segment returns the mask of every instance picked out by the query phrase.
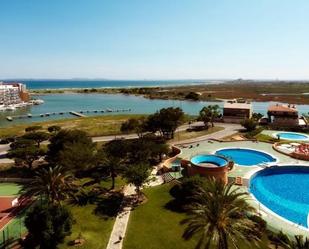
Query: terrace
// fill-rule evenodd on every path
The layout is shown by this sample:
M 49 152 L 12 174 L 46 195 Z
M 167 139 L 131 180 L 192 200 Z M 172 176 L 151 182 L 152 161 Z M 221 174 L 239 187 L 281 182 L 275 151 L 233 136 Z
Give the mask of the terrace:
M 261 153 L 265 153 L 266 156 L 270 156 L 276 160 L 275 162 L 267 163 L 262 163 L 255 165 L 241 165 L 235 164 L 232 170 L 228 172 L 229 181 L 234 181 L 238 178 L 242 179 L 240 187 L 241 191 L 249 191 L 250 182 L 253 175 L 274 165 L 272 168 L 281 168 L 281 166 L 290 165 L 301 166 L 309 166 L 308 161 L 304 161 L 297 158 L 293 158 L 289 155 L 276 150 L 273 148 L 273 144 L 269 143 L 253 141 L 236 141 L 226 142 L 210 140 L 206 140 L 201 142 L 183 145 L 178 145 L 181 151 L 178 157 L 184 160 L 189 160 L 197 155 L 214 154 L 219 150 L 234 149 L 254 151 Z M 290 221 L 278 215 L 278 214 L 262 204 L 251 194 L 252 198 L 250 202 L 259 212 L 268 223 L 270 227 L 276 230 L 282 230 L 288 234 L 304 234 L 308 233 L 308 228 Z

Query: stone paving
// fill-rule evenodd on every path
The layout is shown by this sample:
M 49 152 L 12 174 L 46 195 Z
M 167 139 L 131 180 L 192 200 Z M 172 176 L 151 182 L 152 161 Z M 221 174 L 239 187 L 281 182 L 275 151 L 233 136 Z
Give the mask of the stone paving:
M 124 210 L 117 215 L 110 237 L 107 247 L 107 249 L 121 249 L 123 244 L 123 242 L 126 232 L 127 226 L 131 212 L 131 207 L 125 207 Z M 162 177 L 158 176 L 156 176 L 156 171 L 155 167 L 151 173 L 150 180 L 145 186 L 146 187 L 150 187 L 159 185 L 164 183 L 163 182 Z M 126 196 L 130 196 L 136 194 L 135 187 L 134 185 L 130 184 L 125 186 L 124 191 L 124 195 Z

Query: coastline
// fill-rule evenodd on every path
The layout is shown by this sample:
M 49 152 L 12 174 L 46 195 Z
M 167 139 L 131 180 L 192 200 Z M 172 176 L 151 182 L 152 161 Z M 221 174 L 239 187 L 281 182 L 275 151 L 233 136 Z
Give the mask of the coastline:
M 69 88 L 37 89 L 29 90 L 32 96 L 40 95 L 57 94 L 71 94 L 75 93 L 82 94 L 96 94 L 122 94 L 140 96 L 150 99 L 181 100 L 202 101 L 216 101 L 220 102 L 227 99 L 242 98 L 248 99 L 252 101 L 259 102 L 271 101 L 298 104 L 309 104 L 309 82 L 297 81 L 272 82 L 266 81 L 242 81 L 241 80 L 214 84 L 199 84 L 164 86 L 122 87 L 108 87 L 86 88 Z

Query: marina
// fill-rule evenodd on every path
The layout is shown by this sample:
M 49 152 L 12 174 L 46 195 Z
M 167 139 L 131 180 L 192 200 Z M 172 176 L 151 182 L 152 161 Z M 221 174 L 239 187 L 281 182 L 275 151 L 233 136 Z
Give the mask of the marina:
M 68 112 L 75 111 L 90 116 L 121 114 L 120 109 L 131 109 L 130 113 L 135 114 L 150 114 L 162 108 L 171 107 L 179 107 L 183 109 L 186 114 L 193 115 L 198 115 L 199 110 L 208 105 L 219 105 L 221 111 L 222 110 L 224 102 L 205 101 L 187 101 L 173 100 L 151 99 L 144 98 L 141 96 L 118 94 L 79 94 L 70 93 L 66 94 L 59 94 L 37 95 L 35 97 L 43 100 L 45 104 L 27 106 L 20 108 L 18 108 L 14 111 L 4 111 L 0 112 L 0 126 L 4 127 L 13 124 L 18 124 L 52 120 L 70 118 L 73 116 Z M 252 102 L 252 111 L 266 115 L 268 106 L 274 102 Z M 300 114 L 307 113 L 309 112 L 309 105 L 297 105 Z M 7 120 L 8 116 L 13 118 L 13 121 L 9 122 Z M 115 111 L 111 112 L 111 107 Z
M 108 109 L 94 110 L 82 110 L 78 112 L 74 111 L 62 112 L 56 112 L 48 113 L 33 115 L 30 113 L 26 114 L 28 115 L 22 115 L 8 116 L 7 115 L 6 120 L 11 122 L 12 121 L 16 119 L 36 118 L 41 117 L 41 118 L 46 117 L 60 115 L 69 114 L 76 117 L 86 117 L 88 116 L 83 113 L 89 113 L 87 114 L 96 113 L 116 113 L 131 112 L 131 109 L 114 109 L 106 108 Z

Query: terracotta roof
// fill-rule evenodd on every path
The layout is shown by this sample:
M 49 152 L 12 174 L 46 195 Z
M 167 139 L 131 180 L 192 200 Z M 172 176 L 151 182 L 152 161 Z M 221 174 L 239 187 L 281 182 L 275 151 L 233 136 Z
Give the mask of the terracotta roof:
M 277 111 L 281 112 L 285 112 L 298 113 L 298 110 L 294 107 L 296 106 L 292 107 L 290 105 L 290 107 L 286 105 L 271 105 L 270 107 L 269 105 L 268 111 L 273 112 L 277 112 Z

